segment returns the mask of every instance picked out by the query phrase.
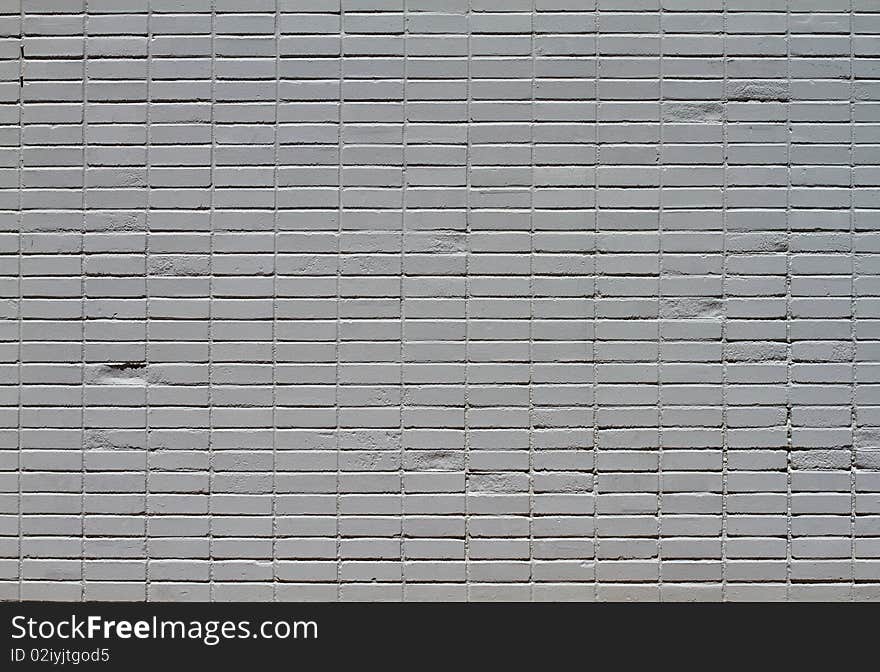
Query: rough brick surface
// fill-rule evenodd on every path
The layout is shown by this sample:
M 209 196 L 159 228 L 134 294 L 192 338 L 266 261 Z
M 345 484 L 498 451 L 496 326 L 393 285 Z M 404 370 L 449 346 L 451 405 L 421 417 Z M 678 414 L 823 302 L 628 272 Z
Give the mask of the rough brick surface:
M 15 600 L 603 600 L 880 599 L 880 3 L 873 0 L 338 0 L 4 0 L 0 2 L 0 507 L 0 598 Z

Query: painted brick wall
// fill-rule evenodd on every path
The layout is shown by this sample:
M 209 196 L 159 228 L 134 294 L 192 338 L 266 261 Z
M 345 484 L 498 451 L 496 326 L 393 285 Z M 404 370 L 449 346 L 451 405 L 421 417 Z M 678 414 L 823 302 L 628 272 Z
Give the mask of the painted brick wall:
M 1 0 L 0 5 L 0 447 L 0 594 L 4 599 L 263 600 L 603 600 L 880 599 L 880 2 L 872 0 L 397 0 L 152 0 Z

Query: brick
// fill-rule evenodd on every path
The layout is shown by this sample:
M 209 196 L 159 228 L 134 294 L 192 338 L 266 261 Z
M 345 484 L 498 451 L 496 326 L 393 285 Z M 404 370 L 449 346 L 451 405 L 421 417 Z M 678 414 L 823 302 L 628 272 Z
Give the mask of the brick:
M 879 600 L 880 596 L 880 356 L 877 167 L 877 10 L 866 0 L 842 10 L 838 0 L 515 0 L 502 9 L 488 0 L 152 1 L 24 2 L 0 22 L 0 596 L 36 600 L 479 601 Z

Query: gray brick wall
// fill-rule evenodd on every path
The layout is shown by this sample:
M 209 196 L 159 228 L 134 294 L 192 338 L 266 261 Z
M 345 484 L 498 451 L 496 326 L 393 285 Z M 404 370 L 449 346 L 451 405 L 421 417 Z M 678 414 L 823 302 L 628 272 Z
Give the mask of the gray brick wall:
M 880 599 L 880 3 L 873 0 L 338 0 L 4 0 L 0 2 L 0 512 L 0 598 L 14 600 L 603 600 Z

